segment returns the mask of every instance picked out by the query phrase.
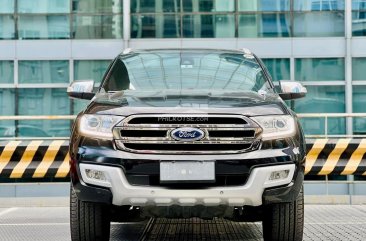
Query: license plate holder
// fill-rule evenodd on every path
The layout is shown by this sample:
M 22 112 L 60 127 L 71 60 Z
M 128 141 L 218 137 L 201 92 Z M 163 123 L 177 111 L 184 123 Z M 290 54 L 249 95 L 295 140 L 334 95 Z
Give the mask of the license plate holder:
M 215 182 L 215 162 L 213 161 L 164 161 L 160 163 L 160 182 L 163 183 L 211 183 Z

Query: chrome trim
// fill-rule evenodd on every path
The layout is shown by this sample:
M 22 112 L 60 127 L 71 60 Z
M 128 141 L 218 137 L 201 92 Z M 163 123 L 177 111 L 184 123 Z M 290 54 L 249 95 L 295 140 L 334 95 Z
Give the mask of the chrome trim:
M 253 143 L 253 140 L 246 140 L 248 141 L 242 140 L 232 140 L 224 141 L 226 140 L 220 141 L 222 140 L 214 141 L 216 140 L 204 141 L 193 141 L 195 142 L 189 141 L 185 141 L 165 140 L 116 140 L 116 142 L 127 143 L 138 143 L 157 144 L 249 144 Z
M 88 184 L 110 188 L 113 197 L 112 204 L 119 206 L 123 205 L 142 206 L 154 205 L 161 206 L 169 206 L 173 205 L 188 206 L 198 205 L 213 206 L 221 205 L 236 206 L 241 206 L 245 205 L 254 206 L 258 206 L 262 204 L 262 196 L 265 189 L 267 188 L 286 185 L 290 185 L 295 171 L 295 164 L 275 165 L 263 167 L 258 167 L 253 169 L 245 185 L 226 187 L 210 187 L 203 189 L 172 189 L 163 187 L 139 186 L 134 186 L 129 183 L 121 167 L 106 166 L 80 163 L 80 171 L 83 181 Z M 103 172 L 106 177 L 106 181 L 101 181 L 87 177 L 85 169 L 96 169 Z M 278 180 L 269 180 L 272 171 L 289 170 L 289 174 L 286 178 Z
M 182 124 L 130 124 L 127 126 L 117 126 L 117 127 L 129 129 L 130 128 L 134 129 L 135 128 L 142 128 L 146 129 L 159 127 L 172 128 L 178 128 L 182 126 Z M 220 125 L 216 124 L 184 124 L 185 127 L 195 127 L 199 125 L 200 127 L 205 128 L 221 128 L 221 127 L 230 129 L 237 128 L 245 128 L 251 125 L 246 125 L 228 124 L 224 124 Z
M 173 154 L 177 155 L 182 154 L 193 154 L 191 155 L 200 154 L 238 154 L 243 153 L 254 150 L 257 150 L 259 146 L 259 141 L 253 143 L 250 147 L 246 149 L 235 150 L 231 150 L 209 151 L 198 151 L 182 150 L 178 151 L 174 150 L 175 151 L 163 150 L 140 150 L 128 148 L 124 145 L 124 143 L 118 140 L 116 140 L 116 146 L 120 149 L 124 151 L 130 152 L 138 154 Z M 192 142 L 188 142 L 190 143 L 174 143 L 175 144 L 192 144 Z M 228 144 L 226 143 L 221 143 L 217 142 L 219 143 L 206 143 L 209 144 Z M 232 144 L 248 144 L 246 143 L 229 143 Z M 173 144 L 173 143 L 169 143 L 164 142 L 160 144 Z M 135 142 L 131 142 L 134 143 L 141 144 L 146 142 L 139 143 Z
M 179 144 L 185 143 L 189 143 L 192 144 L 192 141 L 187 142 L 183 141 L 177 141 L 167 137 L 161 138 L 163 137 L 121 137 L 121 138 L 117 140 L 123 140 L 123 142 L 127 142 L 134 141 L 132 142 L 139 141 L 143 141 L 141 142 L 148 141 L 158 141 L 166 143 L 167 142 L 173 142 Z M 212 138 L 205 136 L 205 137 L 198 141 L 194 141 L 194 143 L 203 142 L 208 142 L 205 144 L 209 144 L 209 142 L 215 141 L 223 143 L 226 141 L 232 141 L 230 142 L 239 141 L 248 141 L 252 142 L 253 140 L 253 138 Z
M 235 125 L 237 126 L 232 125 L 225 127 L 227 125 L 218 125 L 212 126 L 197 124 L 191 126 L 196 127 L 209 130 L 220 130 L 224 131 L 229 130 L 238 130 L 238 128 L 245 128 L 245 130 L 253 130 L 257 132 L 258 128 L 242 126 Z M 162 128 L 168 129 L 175 129 L 183 125 L 177 125 L 173 126 L 163 125 L 145 127 L 144 125 L 139 126 L 139 125 L 132 124 L 128 126 L 115 126 L 116 129 L 116 127 L 120 130 L 157 130 L 157 128 L 161 128 L 160 130 L 162 130 Z M 184 124 L 184 127 L 192 127 L 188 124 Z
M 263 129 L 255 122 L 249 118 L 241 115 L 234 115 L 188 114 L 174 114 L 152 115 L 144 114 L 140 115 L 132 115 L 127 117 L 113 128 L 113 133 L 116 145 L 119 149 L 130 152 L 139 153 L 172 154 L 230 154 L 241 153 L 257 149 L 259 145 L 259 140 Z M 160 150 L 138 150 L 127 148 L 123 143 L 150 144 L 232 144 L 251 144 L 249 148 L 237 150 L 218 150 L 202 151 L 182 150 L 178 151 Z M 182 124 L 129 124 L 129 122 L 135 118 L 147 118 L 161 118 L 212 118 L 239 118 L 245 121 L 246 124 L 202 124 L 202 122 L 197 124 L 192 123 L 186 124 L 183 119 Z M 197 128 L 204 132 L 204 136 L 201 140 L 192 141 L 176 140 L 171 137 L 171 132 L 179 128 L 186 128 Z M 153 130 L 166 131 L 165 135 L 161 137 L 142 137 L 134 136 L 130 137 L 126 136 L 121 136 L 121 131 L 128 130 L 146 131 Z M 210 131 L 236 131 L 239 130 L 254 131 L 254 135 L 249 137 L 210 137 Z

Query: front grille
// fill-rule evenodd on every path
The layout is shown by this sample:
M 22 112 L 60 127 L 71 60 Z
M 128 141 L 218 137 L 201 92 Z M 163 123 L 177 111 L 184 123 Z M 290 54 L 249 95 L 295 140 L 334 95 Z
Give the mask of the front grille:
M 142 153 L 177 154 L 199 154 L 232 153 L 238 153 L 250 151 L 258 148 L 259 144 L 258 137 L 262 129 L 247 117 L 239 115 L 209 115 L 205 116 L 191 115 L 163 115 L 159 116 L 149 115 L 134 115 L 128 117 L 122 121 L 122 123 L 115 127 L 113 131 L 117 147 L 122 150 L 131 152 Z M 203 133 L 201 138 L 195 140 L 180 138 L 174 138 L 174 131 L 178 128 L 194 128 L 198 129 Z

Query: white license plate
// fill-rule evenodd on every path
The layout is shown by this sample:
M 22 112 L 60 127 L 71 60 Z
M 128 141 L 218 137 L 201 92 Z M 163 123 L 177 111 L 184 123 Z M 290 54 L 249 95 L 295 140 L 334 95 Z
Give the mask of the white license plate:
M 203 162 L 195 161 L 181 161 L 167 162 L 165 161 L 160 163 L 160 181 L 163 182 L 215 182 L 215 161 L 208 161 Z

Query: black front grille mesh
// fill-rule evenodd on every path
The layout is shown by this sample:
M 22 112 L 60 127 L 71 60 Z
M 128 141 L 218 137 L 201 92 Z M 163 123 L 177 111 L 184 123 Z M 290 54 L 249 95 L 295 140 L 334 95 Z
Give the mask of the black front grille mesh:
M 253 130 L 224 130 L 218 131 L 210 130 L 209 132 L 209 136 L 215 138 L 224 137 L 228 137 L 245 138 L 253 138 L 255 135 L 255 131 Z
M 166 137 L 167 135 L 167 131 L 165 130 L 121 130 L 120 133 L 122 137 Z
M 202 124 L 206 125 L 217 124 L 221 125 L 224 124 L 243 125 L 248 124 L 247 121 L 241 118 L 235 117 L 224 117 L 226 118 L 218 117 L 204 117 L 206 116 L 198 117 L 174 117 L 176 116 L 167 117 L 161 116 L 163 117 L 140 117 L 134 118 L 128 122 L 130 123 L 128 124 L 183 124 L 181 123 L 188 124 Z
M 250 148 L 251 144 L 199 144 L 195 143 L 191 144 L 155 144 L 145 143 L 141 144 L 137 143 L 126 143 L 123 145 L 127 148 L 137 150 L 144 150 L 149 151 L 147 150 L 169 151 L 213 151 L 222 151 L 239 150 L 246 149 Z

